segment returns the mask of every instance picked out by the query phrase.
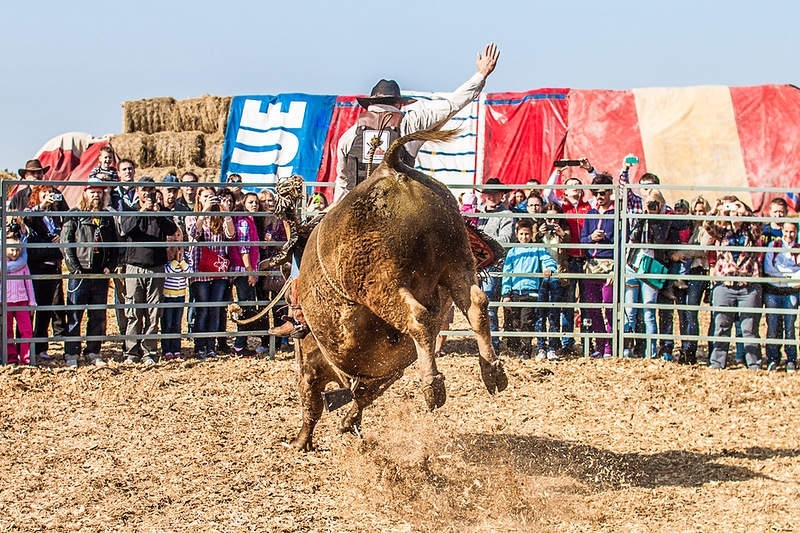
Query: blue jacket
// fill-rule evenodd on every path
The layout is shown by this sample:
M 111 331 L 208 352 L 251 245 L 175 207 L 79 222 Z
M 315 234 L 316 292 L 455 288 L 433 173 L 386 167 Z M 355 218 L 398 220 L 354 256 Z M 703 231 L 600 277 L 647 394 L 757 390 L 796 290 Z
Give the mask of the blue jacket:
M 596 244 L 612 244 L 614 241 L 614 220 L 610 218 L 606 219 L 593 218 L 592 215 L 600 215 L 596 208 L 591 208 L 584 216 L 584 222 L 581 229 L 580 242 L 583 244 L 595 244 L 591 239 L 591 234 L 599 227 L 605 231 L 606 237 Z M 594 249 L 585 249 L 586 258 L 614 258 L 614 250 L 609 248 L 596 248 Z M 613 214 L 615 211 L 612 208 L 604 213 L 606 215 Z
M 513 273 L 530 274 L 542 273 L 546 270 L 552 270 L 555 275 L 558 269 L 558 264 L 544 247 L 514 247 L 507 251 L 503 268 L 503 274 Z M 516 291 L 524 293 L 533 293 L 538 291 L 541 278 L 504 276 L 502 282 L 501 295 L 505 297 Z

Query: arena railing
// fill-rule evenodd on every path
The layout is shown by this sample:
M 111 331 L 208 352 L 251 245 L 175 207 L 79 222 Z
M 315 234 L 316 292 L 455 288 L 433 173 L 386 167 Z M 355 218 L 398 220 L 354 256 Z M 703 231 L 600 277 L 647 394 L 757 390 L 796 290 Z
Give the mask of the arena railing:
M 555 191 L 570 188 L 584 189 L 584 198 L 589 189 L 611 188 L 615 190 L 615 214 L 593 216 L 593 218 L 613 219 L 615 231 L 615 243 L 610 245 L 578 244 L 564 243 L 561 248 L 582 250 L 594 248 L 612 249 L 615 255 L 614 268 L 610 274 L 560 273 L 559 278 L 583 280 L 588 279 L 612 279 L 615 287 L 611 304 L 576 302 L 541 303 L 535 302 L 489 302 L 495 308 L 534 307 L 541 309 L 556 307 L 577 315 L 584 315 L 586 310 L 592 308 L 606 309 L 610 304 L 612 320 L 610 333 L 595 333 L 588 331 L 585 317 L 582 321 L 583 328 L 572 332 L 500 331 L 491 332 L 494 337 L 571 337 L 582 342 L 584 355 L 588 355 L 590 340 L 605 337 L 613 340 L 616 355 L 622 355 L 621 347 L 629 341 L 653 339 L 672 342 L 692 340 L 698 343 L 731 342 L 729 338 L 715 337 L 711 334 L 681 335 L 676 313 L 680 311 L 712 312 L 713 308 L 703 303 L 695 306 L 675 303 L 661 303 L 646 306 L 640 303 L 625 303 L 625 264 L 620 259 L 628 256 L 628 251 L 644 247 L 669 250 L 714 251 L 714 246 L 637 245 L 628 243 L 625 229 L 638 218 L 658 219 L 678 216 L 673 214 L 647 215 L 627 213 L 627 194 L 629 189 L 638 189 L 636 185 L 592 185 L 574 186 L 525 184 L 519 188 Z M 646 307 L 673 314 L 673 332 L 653 335 L 625 331 L 625 308 L 641 310 Z M 701 194 L 712 198 L 729 194 L 747 194 L 747 202 L 753 194 L 782 195 L 789 191 L 780 188 L 718 187 L 709 186 L 663 185 L 656 187 L 672 197 L 675 193 L 690 198 Z M 204 307 L 221 307 L 218 302 L 201 303 L 188 301 L 183 304 L 159 303 L 158 308 L 185 307 L 184 323 L 180 334 L 165 335 L 160 333 L 157 339 L 168 338 L 192 339 L 198 337 L 219 337 L 221 333 L 190 333 L 186 326 L 189 310 Z M 99 336 L 56 336 L 25 339 L 29 343 L 99 340 L 112 343 L 151 338 L 147 335 L 128 335 L 121 333 Z M 134 308 L 150 308 L 150 304 L 114 303 L 113 290 L 105 305 L 77 306 L 50 306 L 42 305 L 14 308 L 22 310 L 46 310 L 101 309 L 119 312 Z M 33 213 L 12 211 L 7 208 L 8 192 L 18 185 L 26 186 L 30 181 L 9 180 L 4 182 L 1 197 L 4 208 L 4 226 L 17 217 L 29 216 Z M 661 274 L 656 277 L 672 281 L 705 281 L 711 286 L 726 280 L 709 273 L 702 275 Z M 543 219 L 545 214 L 516 213 L 469 213 L 464 217 L 477 218 L 507 217 Z M 2 319 L 7 320 L 6 279 L 15 279 L 8 271 L 4 260 L 0 274 L 2 285 Z M 177 243 L 97 243 L 96 246 L 123 248 L 141 246 L 170 247 Z M 740 311 L 762 314 L 796 314 L 796 310 L 767 309 L 760 308 L 736 308 Z M 242 336 L 267 337 L 267 329 L 242 331 L 226 331 L 224 337 Z M 252 245 L 281 247 L 285 242 L 226 241 L 218 244 Z M 114 272 L 108 275 L 82 274 L 84 278 L 127 279 L 138 275 Z M 772 218 L 753 216 L 749 220 L 761 223 L 797 221 L 795 217 Z M 481 274 L 497 277 L 542 277 L 538 274 L 490 272 Z M 39 184 L 50 184 L 59 188 L 76 187 L 84 188 L 87 182 L 35 182 Z M 74 245 L 67 243 L 44 244 L 23 243 L 22 248 L 53 247 L 64 249 Z M 274 187 L 274 182 L 244 183 L 245 188 L 256 191 Z M 456 184 L 449 187 L 457 197 L 460 192 L 476 190 L 475 184 Z M 474 332 L 467 330 L 445 329 L 441 333 L 448 336 L 472 336 Z M 56 275 L 34 275 L 33 279 L 68 279 L 70 274 L 63 271 Z M 329 183 L 306 182 L 306 192 L 333 186 Z M 222 188 L 226 183 L 179 183 L 180 187 L 201 187 L 209 185 Z M 796 344 L 796 340 L 760 339 L 761 344 L 767 342 L 778 345 Z M 684 220 L 719 220 L 725 217 L 685 215 Z M 767 247 L 727 248 L 734 251 L 767 252 Z M 133 182 L 129 186 L 167 187 L 159 182 Z M 3 327 L 2 344 L 24 342 L 9 338 Z M 768 278 L 739 278 L 739 281 L 766 283 Z M 568 219 L 576 216 L 567 214 L 548 214 L 547 218 Z M 513 246 L 534 247 L 542 244 L 503 243 L 508 248 Z M 74 214 L 67 211 L 51 211 L 50 215 L 66 217 Z M 508 189 L 509 185 L 493 186 L 480 185 L 481 189 Z M 243 274 L 228 271 L 219 275 L 229 279 Z M 151 216 L 147 213 L 126 211 L 124 216 Z M 264 301 L 243 301 L 242 305 L 262 306 Z M 280 275 L 278 269 L 259 273 L 265 275 Z M 119 217 L 119 213 L 105 212 L 98 216 Z M 184 247 L 209 245 L 209 243 L 185 243 Z M 270 353 L 276 352 L 275 338 L 271 338 Z M 4 230 L 1 238 L 4 253 L 7 247 Z M 237 215 L 242 212 L 219 212 L 221 216 Z M 635 278 L 644 279 L 655 275 L 637 274 Z M 3 349 L 2 363 L 7 364 L 7 353 Z M 32 365 L 36 363 L 36 355 L 31 348 Z M 305 216 L 306 200 L 301 208 L 301 215 Z M 192 212 L 181 212 L 180 217 L 190 216 Z M 195 273 L 182 274 L 191 280 Z M 167 277 L 159 273 L 155 277 Z M 223 312 L 227 313 L 227 303 Z

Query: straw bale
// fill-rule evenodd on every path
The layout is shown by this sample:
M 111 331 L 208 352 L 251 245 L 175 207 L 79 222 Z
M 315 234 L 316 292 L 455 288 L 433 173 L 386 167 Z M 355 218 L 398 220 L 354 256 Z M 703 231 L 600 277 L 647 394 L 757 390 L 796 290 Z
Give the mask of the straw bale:
M 215 167 L 219 170 L 221 163 L 222 152 L 224 143 L 224 133 L 219 132 L 217 133 L 209 134 L 205 135 L 205 165 L 208 167 Z
M 173 107 L 173 123 L 172 130 L 177 131 L 201 131 L 208 134 L 224 132 L 226 126 L 231 97 L 222 97 L 206 95 L 200 97 L 177 101 Z
M 199 182 L 206 183 L 219 183 L 219 168 L 210 168 L 190 166 L 166 166 L 162 167 L 143 167 L 137 168 L 136 177 L 148 176 L 153 177 L 157 182 L 162 180 L 165 175 L 172 174 L 179 177 L 185 172 L 190 171 L 197 175 Z
M 133 160 L 137 166 L 147 166 L 155 164 L 155 150 L 152 136 L 141 132 L 133 132 L 113 136 L 110 141 L 117 155 L 121 158 L 127 158 Z
M 159 132 L 152 135 L 155 157 L 153 166 L 193 166 L 204 167 L 204 140 L 202 132 L 196 131 L 188 132 Z
M 126 102 L 122 103 L 123 111 L 123 133 L 141 132 L 146 133 L 151 133 L 174 130 L 174 113 L 175 99 L 171 97 L 160 97 Z

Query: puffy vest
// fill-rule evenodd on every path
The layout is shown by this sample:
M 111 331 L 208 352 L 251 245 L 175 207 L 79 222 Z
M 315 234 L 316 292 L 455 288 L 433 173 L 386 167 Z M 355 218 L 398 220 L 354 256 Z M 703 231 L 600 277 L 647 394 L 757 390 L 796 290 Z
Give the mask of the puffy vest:
M 400 137 L 400 123 L 403 117 L 402 112 L 373 112 L 365 110 L 358 116 L 356 135 L 355 139 L 347 155 L 345 168 L 345 172 L 348 177 L 354 177 L 356 186 L 366 179 L 369 162 L 369 153 L 371 146 L 370 142 L 372 138 L 378 135 L 381 123 L 385 116 L 389 115 L 388 123 L 381 134 L 382 143 L 376 148 L 372 157 L 372 170 L 376 169 L 382 160 L 385 153 L 393 142 Z M 401 148 L 401 160 L 409 166 L 414 167 L 414 158 L 405 149 Z

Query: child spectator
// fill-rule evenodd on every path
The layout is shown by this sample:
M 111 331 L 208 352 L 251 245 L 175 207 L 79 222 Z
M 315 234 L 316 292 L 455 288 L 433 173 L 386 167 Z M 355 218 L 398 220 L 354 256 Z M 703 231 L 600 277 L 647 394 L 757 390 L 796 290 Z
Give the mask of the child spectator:
M 764 274 L 770 277 L 769 282 L 763 285 L 763 295 L 764 305 L 767 309 L 792 310 L 789 314 L 777 313 L 767 313 L 767 339 L 790 340 L 793 342 L 783 345 L 786 356 L 786 371 L 790 373 L 796 371 L 797 355 L 797 347 L 795 341 L 795 331 L 796 311 L 798 307 L 798 291 L 797 280 L 800 276 L 800 249 L 797 242 L 798 225 L 794 222 L 786 222 L 782 224 L 781 233 L 782 237 L 772 242 L 764 258 Z M 766 346 L 767 371 L 777 371 L 780 360 L 781 345 L 768 342 Z
M 768 246 L 773 242 L 781 239 L 782 233 L 783 222 L 779 221 L 772 221 L 765 224 L 762 230 L 762 246 Z M 776 197 L 771 200 L 768 209 L 768 216 L 772 218 L 782 218 L 787 216 L 788 210 L 788 203 L 783 197 Z
M 161 334 L 166 335 L 173 335 L 180 334 L 186 298 L 188 282 L 187 273 L 191 272 L 185 247 L 179 245 L 166 248 L 168 261 L 165 266 L 165 277 L 162 302 L 166 304 L 175 305 L 175 307 L 164 307 L 161 319 Z M 164 360 L 181 359 L 181 338 L 162 338 L 161 345 Z M 179 243 L 183 241 L 183 234 L 180 229 L 174 234 L 167 237 L 167 242 Z
M 502 302 L 537 302 L 540 281 L 538 277 L 517 276 L 513 274 L 543 274 L 548 279 L 558 268 L 557 263 L 543 247 L 516 246 L 507 251 L 503 269 L 503 274 L 512 274 L 502 278 L 501 292 Z M 505 316 L 504 327 L 505 331 L 535 331 L 537 309 L 527 305 L 526 307 L 506 307 L 504 311 Z M 519 243 L 523 245 L 532 243 L 533 223 L 529 218 L 517 220 L 516 237 Z M 511 337 L 507 342 L 509 349 L 519 349 L 519 358 L 530 359 L 532 337 Z
M 22 238 L 20 227 L 17 223 L 11 223 L 7 229 L 6 238 L 6 256 L 8 276 L 25 276 L 20 279 L 6 279 L 5 295 L 8 308 L 6 322 L 7 339 L 14 339 L 15 327 L 19 334 L 18 339 L 32 339 L 31 310 L 16 310 L 17 307 L 30 306 L 37 306 L 30 271 L 26 262 L 21 264 L 18 261 L 21 255 L 20 242 Z M 30 343 L 18 343 L 8 342 L 6 349 L 8 363 L 30 364 Z M 11 265 L 16 266 L 12 271 Z
M 571 238 L 570 230 L 564 218 L 550 218 L 546 216 L 545 221 L 538 226 L 537 239 L 544 244 L 544 248 L 558 265 L 557 271 L 560 275 L 568 272 L 568 257 L 567 250 L 561 247 L 562 242 L 570 242 Z M 569 285 L 568 279 L 555 276 L 541 279 L 538 298 L 539 303 L 558 303 L 563 302 L 565 288 Z M 561 332 L 561 316 L 564 311 L 562 307 L 542 307 L 540 311 L 536 331 L 543 332 L 557 333 Z M 541 359 L 546 358 L 554 361 L 559 358 L 557 351 L 562 350 L 562 342 L 560 338 L 552 336 L 548 339 L 540 336 L 537 341 L 539 350 L 537 357 Z M 552 202 L 545 205 L 545 215 L 551 215 L 564 213 L 559 203 Z
M 478 198 L 474 193 L 466 192 L 460 196 L 460 212 L 463 214 L 472 214 L 478 212 Z M 466 217 L 466 222 L 474 227 L 477 226 L 478 221 L 477 217 Z
M 683 245 L 688 244 L 693 233 L 694 227 L 693 221 L 682 218 L 671 222 L 670 229 L 673 234 L 672 242 L 677 242 Z M 669 274 L 686 275 L 690 273 L 693 258 L 679 258 L 669 262 L 668 270 Z M 690 215 L 690 207 L 688 201 L 684 199 L 680 199 L 673 207 L 673 214 L 679 217 Z M 684 279 L 674 280 L 673 285 L 675 289 L 684 290 L 688 288 L 688 285 Z

